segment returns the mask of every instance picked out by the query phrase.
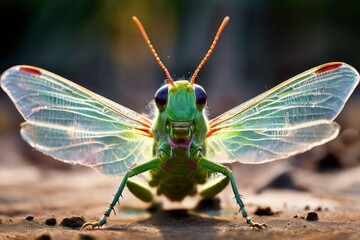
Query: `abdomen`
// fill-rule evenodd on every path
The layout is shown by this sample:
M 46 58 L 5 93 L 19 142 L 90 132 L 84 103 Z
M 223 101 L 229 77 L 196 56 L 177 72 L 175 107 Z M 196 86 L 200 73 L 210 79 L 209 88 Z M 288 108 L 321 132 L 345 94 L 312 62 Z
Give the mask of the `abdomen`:
M 179 201 L 183 200 L 186 196 L 190 196 L 196 194 L 197 190 L 196 185 L 206 182 L 208 176 L 207 172 L 199 168 L 198 164 L 194 161 L 190 159 L 182 159 L 174 158 L 165 162 L 159 167 L 150 171 L 151 178 L 152 178 L 149 182 L 150 186 L 157 187 L 157 194 L 166 196 L 169 200 L 174 201 Z

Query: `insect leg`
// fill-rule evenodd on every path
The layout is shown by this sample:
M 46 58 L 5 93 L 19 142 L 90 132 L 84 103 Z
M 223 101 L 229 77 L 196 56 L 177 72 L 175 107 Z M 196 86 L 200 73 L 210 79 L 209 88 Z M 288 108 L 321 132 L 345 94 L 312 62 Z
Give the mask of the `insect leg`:
M 116 192 L 112 201 L 109 205 L 109 207 L 105 212 L 102 218 L 97 222 L 86 222 L 82 227 L 82 229 L 87 228 L 89 225 L 93 228 L 97 227 L 101 227 L 103 225 L 107 222 L 107 217 L 109 217 L 120 197 L 127 182 L 130 177 L 134 176 L 139 174 L 157 167 L 161 164 L 161 160 L 159 158 L 155 158 L 155 159 L 141 165 L 135 167 L 127 172 L 124 177 L 117 191 Z
M 266 228 L 266 224 L 260 224 L 252 221 L 250 217 L 248 215 L 245 209 L 245 206 L 243 202 L 237 189 L 235 181 L 232 173 L 231 170 L 226 167 L 202 158 L 198 162 L 201 167 L 215 172 L 219 172 L 223 174 L 229 178 L 232 188 L 234 194 L 237 202 L 239 204 L 242 215 L 246 220 L 247 222 L 251 227 L 259 229 Z
M 145 187 L 144 185 L 130 179 L 127 180 L 126 186 L 131 193 L 139 199 L 145 202 L 151 202 L 153 199 L 153 195 L 149 188 Z
M 203 189 L 199 190 L 199 195 L 205 199 L 209 199 L 213 198 L 219 193 L 227 186 L 229 182 L 229 178 L 226 176 L 224 176 L 224 177 L 220 179 Z

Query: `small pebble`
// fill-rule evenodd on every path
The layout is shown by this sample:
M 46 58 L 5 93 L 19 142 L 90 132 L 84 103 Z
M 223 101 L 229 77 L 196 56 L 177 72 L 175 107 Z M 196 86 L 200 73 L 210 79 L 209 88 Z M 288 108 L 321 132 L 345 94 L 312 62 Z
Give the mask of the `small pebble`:
M 319 219 L 318 214 L 315 212 L 309 212 L 307 215 L 306 220 L 311 221 L 318 221 Z
M 56 218 L 48 218 L 50 219 L 46 219 L 45 224 L 51 226 L 55 226 L 57 222 Z
M 40 235 L 40 236 L 35 239 L 37 240 L 51 240 L 51 236 L 48 234 L 44 234 Z
M 96 238 L 90 235 L 86 234 L 80 234 L 79 236 L 80 240 L 95 240 Z
M 65 218 L 61 221 L 60 225 L 65 227 L 76 228 L 83 227 L 81 226 L 85 223 L 85 219 L 82 217 L 72 217 L 70 218 Z
M 257 207 L 257 208 L 254 213 L 255 215 L 262 216 L 271 216 L 275 214 L 271 209 L 270 207 L 264 207 L 266 208 L 261 207 Z
M 33 221 L 34 220 L 34 216 L 30 216 L 32 215 L 28 216 L 24 219 L 28 221 Z

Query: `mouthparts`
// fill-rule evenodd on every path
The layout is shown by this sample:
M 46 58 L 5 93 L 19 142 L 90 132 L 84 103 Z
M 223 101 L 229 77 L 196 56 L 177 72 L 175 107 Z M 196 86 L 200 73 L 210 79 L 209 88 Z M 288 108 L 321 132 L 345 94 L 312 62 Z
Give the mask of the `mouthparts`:
M 177 141 L 171 137 L 169 135 L 168 137 L 168 141 L 171 147 L 174 148 L 189 148 L 193 140 L 193 137 L 192 137 L 185 141 Z

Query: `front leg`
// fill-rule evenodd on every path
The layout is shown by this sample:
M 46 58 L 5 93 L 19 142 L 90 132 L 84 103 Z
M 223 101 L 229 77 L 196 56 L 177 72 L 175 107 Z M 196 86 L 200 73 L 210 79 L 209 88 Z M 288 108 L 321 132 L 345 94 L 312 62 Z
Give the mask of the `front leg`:
M 237 189 L 235 181 L 232 173 L 231 170 L 226 167 L 202 158 L 198 162 L 201 167 L 215 172 L 219 172 L 223 174 L 229 178 L 231 183 L 232 189 L 234 193 L 236 200 L 240 207 L 240 211 L 242 212 L 242 216 L 245 218 L 247 223 L 252 227 L 258 229 L 266 228 L 268 227 L 264 224 L 260 224 L 252 221 L 250 217 L 248 215 L 245 209 L 245 206 L 243 202 Z
M 117 191 L 116 192 L 112 201 L 109 205 L 109 207 L 105 212 L 102 218 L 97 222 L 86 222 L 82 227 L 83 230 L 89 226 L 91 226 L 92 228 L 104 226 L 103 225 L 107 222 L 107 217 L 109 217 L 111 213 L 111 211 L 114 211 L 114 208 L 119 199 L 128 180 L 131 177 L 139 174 L 157 167 L 161 164 L 161 160 L 159 158 L 155 158 L 155 159 L 141 165 L 135 167 L 127 172 L 124 177 Z

